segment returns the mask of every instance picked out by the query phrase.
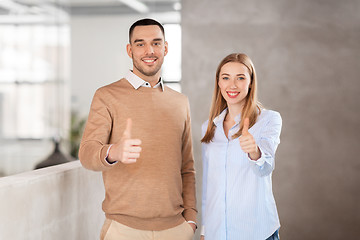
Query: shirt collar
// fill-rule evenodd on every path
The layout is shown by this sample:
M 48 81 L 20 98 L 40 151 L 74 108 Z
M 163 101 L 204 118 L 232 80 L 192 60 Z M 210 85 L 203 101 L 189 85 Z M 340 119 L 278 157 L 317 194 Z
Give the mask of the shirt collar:
M 215 117 L 213 121 L 216 126 L 217 126 L 224 121 L 226 115 L 228 111 L 228 109 L 226 108 L 216 117 Z
M 141 87 L 151 87 L 150 83 L 145 81 L 139 77 L 135 74 L 134 75 L 133 71 L 129 70 L 126 76 L 125 77 L 128 81 L 136 90 Z M 159 82 L 152 88 L 157 88 L 161 87 L 162 91 L 164 91 L 164 84 L 162 78 L 160 78 Z

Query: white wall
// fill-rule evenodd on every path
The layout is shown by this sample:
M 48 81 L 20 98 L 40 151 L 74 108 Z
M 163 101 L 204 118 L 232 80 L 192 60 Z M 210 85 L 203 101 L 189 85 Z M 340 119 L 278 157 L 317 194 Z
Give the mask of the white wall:
M 123 77 L 131 66 L 131 60 L 126 53 L 126 45 L 128 42 L 128 28 L 138 17 L 100 16 L 93 16 L 85 17 L 71 17 L 71 40 L 72 44 L 71 57 L 72 64 L 71 75 L 72 109 L 78 110 L 81 116 L 87 116 L 92 98 L 94 93 L 97 88 L 118 80 Z
M 7 177 L 0 178 L 0 239 L 23 240 L 83 240 L 99 239 L 101 227 L 105 218 L 101 208 L 101 204 L 104 197 L 104 190 L 101 175 L 101 173 L 89 171 L 82 168 L 79 161 L 74 161 L 69 163 L 24 173 Z

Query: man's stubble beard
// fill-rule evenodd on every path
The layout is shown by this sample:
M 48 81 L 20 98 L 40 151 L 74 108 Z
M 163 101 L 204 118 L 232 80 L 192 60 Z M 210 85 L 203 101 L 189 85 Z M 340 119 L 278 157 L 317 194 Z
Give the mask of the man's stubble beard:
M 157 61 L 161 61 L 162 62 L 158 62 L 158 66 L 152 71 L 151 72 L 147 72 L 143 69 L 139 63 L 138 65 L 136 61 L 134 61 L 134 57 L 132 54 L 133 63 L 134 67 L 142 74 L 148 77 L 151 77 L 156 75 L 161 69 L 163 63 L 163 59 L 157 58 L 156 62 Z M 140 59 L 139 61 L 141 62 L 142 60 Z

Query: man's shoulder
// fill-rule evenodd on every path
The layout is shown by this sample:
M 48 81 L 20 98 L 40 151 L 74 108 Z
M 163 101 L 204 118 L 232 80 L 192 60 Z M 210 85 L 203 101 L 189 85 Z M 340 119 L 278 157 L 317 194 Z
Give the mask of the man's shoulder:
M 128 81 L 124 78 L 121 79 L 106 85 L 102 86 L 97 89 L 95 94 L 99 94 L 102 93 L 102 94 L 107 92 L 118 91 L 121 89 L 125 89 L 131 86 Z
M 178 98 L 185 101 L 188 101 L 188 97 L 184 94 L 177 91 L 165 85 L 164 87 L 164 91 L 168 94 L 172 96 L 170 97 L 177 98 Z
M 123 87 L 127 85 L 129 85 L 127 80 L 124 78 L 122 78 L 118 80 L 103 86 L 100 87 L 96 90 L 99 91 L 103 91 L 110 90 L 114 88 Z

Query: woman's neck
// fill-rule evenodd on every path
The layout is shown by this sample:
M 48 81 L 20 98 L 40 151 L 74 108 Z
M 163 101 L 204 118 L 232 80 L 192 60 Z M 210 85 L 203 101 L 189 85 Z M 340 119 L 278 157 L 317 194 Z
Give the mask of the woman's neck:
M 242 105 L 228 105 L 228 112 L 226 116 L 225 121 L 230 121 L 235 122 L 235 117 L 239 115 L 240 114 L 241 114 L 243 107 Z

